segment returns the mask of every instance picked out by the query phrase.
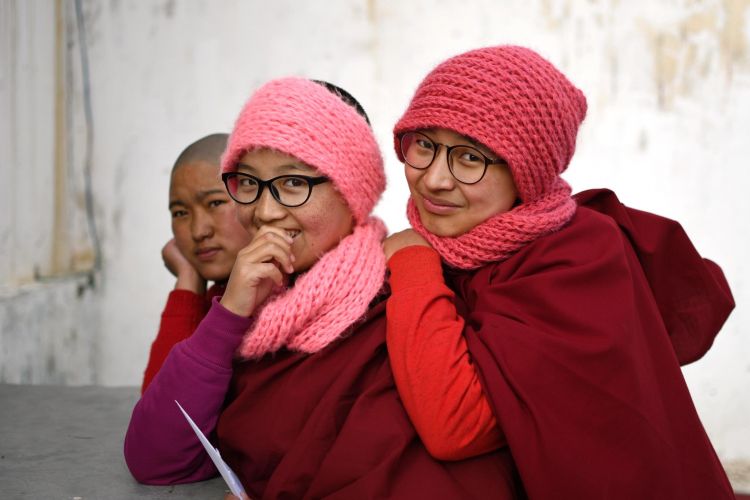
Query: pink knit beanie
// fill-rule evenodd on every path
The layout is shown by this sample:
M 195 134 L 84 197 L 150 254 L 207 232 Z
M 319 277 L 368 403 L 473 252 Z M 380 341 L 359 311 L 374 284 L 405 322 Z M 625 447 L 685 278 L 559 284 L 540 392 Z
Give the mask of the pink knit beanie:
M 555 67 L 532 50 L 515 46 L 498 46 L 474 50 L 451 58 L 436 67 L 420 84 L 407 110 L 394 128 L 394 139 L 397 155 L 403 161 L 399 146 L 399 136 L 405 132 L 419 129 L 440 128 L 449 129 L 479 142 L 507 161 L 522 202 L 509 211 L 496 214 L 462 234 L 452 237 L 441 237 L 429 232 L 423 224 L 413 199 L 408 200 L 407 215 L 414 230 L 425 238 L 450 266 L 463 269 L 475 269 L 491 262 L 502 262 L 524 246 L 549 233 L 562 229 L 575 214 L 576 205 L 571 196 L 571 188 L 559 175 L 566 169 L 574 152 L 578 127 L 584 118 L 587 108 L 585 96 Z
M 382 157 L 372 130 L 364 118 L 352 107 L 321 84 L 306 79 L 289 77 L 270 81 L 257 90 L 245 105 L 236 122 L 221 163 L 221 172 L 236 171 L 238 161 L 249 151 L 258 148 L 270 148 L 297 158 L 330 178 L 349 206 L 357 223 L 364 222 L 378 200 L 385 187 L 385 177 Z
M 522 201 L 529 202 L 546 193 L 555 183 L 556 177 L 566 169 L 575 149 L 577 130 L 586 114 L 587 104 L 584 94 L 549 62 L 532 50 L 516 46 L 498 46 L 478 49 L 451 58 L 437 66 L 420 84 L 407 110 L 394 128 L 394 139 L 397 154 L 402 162 L 398 136 L 405 132 L 425 128 L 445 128 L 469 137 L 481 143 L 508 162 Z
M 236 171 L 238 162 L 247 151 L 260 148 L 268 148 L 295 157 L 328 177 L 349 206 L 356 223 L 351 233 L 320 257 L 312 267 L 298 277 L 292 288 L 276 290 L 253 314 L 253 322 L 240 345 L 239 354 L 245 358 L 255 359 L 284 348 L 307 353 L 317 352 L 349 333 L 368 310 L 369 305 L 382 288 L 385 275 L 385 259 L 382 249 L 382 241 L 386 232 L 385 224 L 370 214 L 386 185 L 382 156 L 370 126 L 338 88 L 325 83 L 296 78 L 282 78 L 267 83 L 253 94 L 240 113 L 222 158 L 222 172 Z

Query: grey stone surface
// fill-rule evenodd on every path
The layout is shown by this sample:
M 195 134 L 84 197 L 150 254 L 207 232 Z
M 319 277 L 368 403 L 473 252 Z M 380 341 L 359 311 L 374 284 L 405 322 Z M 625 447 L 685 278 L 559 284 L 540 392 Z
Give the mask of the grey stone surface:
M 140 485 L 131 476 L 124 461 L 122 450 L 124 436 L 133 406 L 138 398 L 139 389 L 132 387 L 122 388 L 15 385 L 0 384 L 0 499 L 127 499 L 138 498 L 161 499 L 195 498 L 222 499 L 226 488 L 220 478 L 195 484 L 160 487 Z

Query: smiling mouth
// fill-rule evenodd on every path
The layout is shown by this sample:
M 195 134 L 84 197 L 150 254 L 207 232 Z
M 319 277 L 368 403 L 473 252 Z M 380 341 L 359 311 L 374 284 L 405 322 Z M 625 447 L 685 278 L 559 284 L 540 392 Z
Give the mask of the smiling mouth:
M 448 215 L 456 212 L 456 210 L 460 208 L 460 206 L 446 201 L 440 200 L 433 200 L 427 197 L 422 196 L 422 205 L 424 209 L 428 212 L 432 214 L 439 215 Z

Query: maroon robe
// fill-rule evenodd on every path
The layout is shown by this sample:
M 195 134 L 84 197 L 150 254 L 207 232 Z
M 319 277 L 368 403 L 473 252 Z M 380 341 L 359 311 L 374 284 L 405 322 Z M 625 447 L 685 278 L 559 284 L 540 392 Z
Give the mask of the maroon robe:
M 379 498 L 413 499 L 418 498 L 453 499 L 518 498 L 517 477 L 507 449 L 460 462 L 440 462 L 430 456 L 419 439 L 401 403 L 395 387 L 385 344 L 385 303 L 381 302 L 370 310 L 368 317 L 351 335 L 310 356 L 284 351 L 255 362 L 237 362 L 227 405 L 218 422 L 217 431 L 222 455 L 237 473 L 249 494 L 255 498 L 319 498 L 356 499 Z
M 728 481 L 698 417 L 680 370 L 680 363 L 695 360 L 707 350 L 734 305 L 726 281 L 717 265 L 700 258 L 677 222 L 623 207 L 610 191 L 590 191 L 577 196 L 580 207 L 569 225 L 528 245 L 504 262 L 488 265 L 475 272 L 448 272 L 448 283 L 458 294 L 458 309 L 466 319 L 466 341 L 498 422 L 506 437 L 525 490 L 531 499 L 715 499 L 734 498 Z

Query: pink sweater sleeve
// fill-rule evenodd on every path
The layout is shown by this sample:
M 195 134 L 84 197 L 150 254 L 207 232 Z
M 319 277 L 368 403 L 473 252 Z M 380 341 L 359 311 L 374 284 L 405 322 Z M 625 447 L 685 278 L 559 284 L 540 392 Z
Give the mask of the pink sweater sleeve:
M 211 440 L 231 380 L 233 356 L 251 322 L 250 318 L 240 317 L 227 310 L 214 299 L 211 308 L 192 336 L 176 345 L 170 352 L 162 367 L 136 405 L 125 437 L 124 452 L 126 462 L 134 478 L 144 484 L 172 484 L 199 481 L 215 476 L 217 472 L 202 446 L 175 403 L 179 402 L 207 437 Z

